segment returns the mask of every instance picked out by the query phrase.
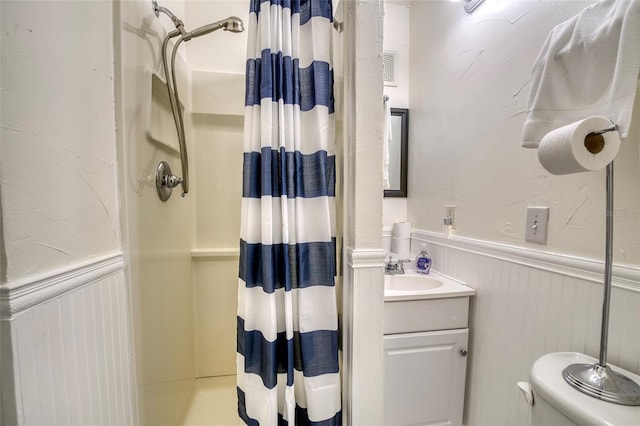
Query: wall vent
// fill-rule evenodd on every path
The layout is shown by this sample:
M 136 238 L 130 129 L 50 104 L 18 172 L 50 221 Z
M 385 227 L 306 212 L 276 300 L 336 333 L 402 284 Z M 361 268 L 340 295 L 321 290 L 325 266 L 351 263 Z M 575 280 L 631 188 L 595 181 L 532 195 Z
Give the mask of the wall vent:
M 383 54 L 383 76 L 384 84 L 388 86 L 396 86 L 396 74 L 397 72 L 395 62 L 396 64 L 396 60 L 397 52 L 389 51 L 385 51 Z

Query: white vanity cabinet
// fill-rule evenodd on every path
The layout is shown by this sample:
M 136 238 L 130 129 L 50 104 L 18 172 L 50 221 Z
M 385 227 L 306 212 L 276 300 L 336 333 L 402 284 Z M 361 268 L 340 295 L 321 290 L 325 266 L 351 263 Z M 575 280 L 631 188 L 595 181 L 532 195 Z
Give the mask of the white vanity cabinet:
M 390 335 L 384 335 L 384 347 L 385 425 L 461 425 L 463 408 L 466 370 L 466 351 L 468 339 L 468 329 Z
M 384 424 L 397 426 L 406 425 L 462 425 L 467 361 L 469 297 L 476 293 L 473 289 L 444 277 L 432 277 L 444 281 L 443 285 L 434 290 L 411 293 L 385 290 L 384 324 Z

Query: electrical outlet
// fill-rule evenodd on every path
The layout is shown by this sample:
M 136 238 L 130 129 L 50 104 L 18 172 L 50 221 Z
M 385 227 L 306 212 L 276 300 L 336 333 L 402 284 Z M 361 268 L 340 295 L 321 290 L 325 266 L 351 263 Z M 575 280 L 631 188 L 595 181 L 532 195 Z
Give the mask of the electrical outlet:
M 525 241 L 546 245 L 547 243 L 547 235 L 549 215 L 549 207 L 531 207 L 527 207 L 527 215 L 525 235 Z
M 447 205 L 446 208 L 445 213 L 444 224 L 452 229 L 455 229 L 455 205 Z

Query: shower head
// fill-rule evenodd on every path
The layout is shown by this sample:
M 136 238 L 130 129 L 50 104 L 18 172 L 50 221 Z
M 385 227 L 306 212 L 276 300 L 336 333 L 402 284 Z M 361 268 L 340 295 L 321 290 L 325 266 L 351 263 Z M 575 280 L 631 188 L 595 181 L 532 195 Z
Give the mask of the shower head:
M 217 30 L 222 29 L 226 31 L 237 32 L 235 33 L 244 31 L 244 26 L 242 21 L 240 18 L 233 16 L 225 19 L 217 22 L 200 27 L 192 31 L 186 33 L 183 37 L 184 41 L 204 35 Z
M 226 24 L 225 25 L 224 30 L 229 31 L 236 33 L 243 32 L 245 29 L 243 23 L 243 22 L 240 18 L 233 16 L 231 16 L 225 20 Z

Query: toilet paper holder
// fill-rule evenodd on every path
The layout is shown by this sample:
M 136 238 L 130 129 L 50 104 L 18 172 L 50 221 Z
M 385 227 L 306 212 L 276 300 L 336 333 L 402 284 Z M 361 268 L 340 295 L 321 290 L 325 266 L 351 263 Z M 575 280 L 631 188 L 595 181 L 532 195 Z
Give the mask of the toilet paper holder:
M 607 366 L 608 329 L 609 323 L 613 252 L 613 180 L 614 172 L 612 160 L 606 167 L 606 220 L 605 253 L 604 288 L 602 311 L 601 334 L 599 360 L 595 365 L 581 364 L 571 364 L 563 370 L 562 376 L 569 385 L 583 393 L 598 399 L 618 404 L 632 406 L 640 406 L 640 385 L 627 377 L 614 371 Z M 584 141 L 585 147 L 589 152 L 596 154 L 604 148 L 604 139 L 601 135 L 605 133 L 618 130 L 618 125 L 610 120 L 612 125 L 607 128 L 587 134 Z
M 591 132 L 587 134 L 584 140 L 585 147 L 589 152 L 593 154 L 597 154 L 601 152 L 604 147 L 605 143 L 604 138 L 602 134 L 619 130 L 619 125 L 610 120 L 612 125 L 604 129 L 599 130 Z

